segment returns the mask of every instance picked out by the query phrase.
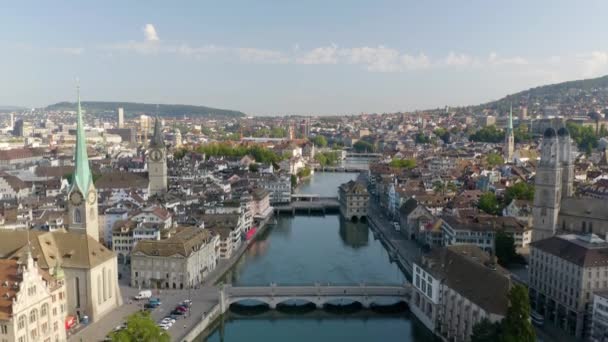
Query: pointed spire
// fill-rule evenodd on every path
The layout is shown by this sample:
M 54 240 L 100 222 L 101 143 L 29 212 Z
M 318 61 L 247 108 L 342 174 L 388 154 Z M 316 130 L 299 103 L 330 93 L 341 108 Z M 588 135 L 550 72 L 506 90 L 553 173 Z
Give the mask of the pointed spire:
M 154 133 L 150 142 L 150 147 L 165 147 L 164 142 L 164 140 L 162 136 L 162 130 L 160 121 L 158 117 L 155 118 Z
M 80 86 L 77 84 L 77 128 L 75 152 L 75 168 L 71 185 L 77 187 L 84 195 L 88 190 L 92 179 L 87 151 L 86 138 L 84 131 L 84 126 L 80 98 Z
M 508 128 L 509 132 L 512 132 L 513 130 L 513 122 L 512 109 L 512 105 L 511 103 L 510 108 L 508 124 Z

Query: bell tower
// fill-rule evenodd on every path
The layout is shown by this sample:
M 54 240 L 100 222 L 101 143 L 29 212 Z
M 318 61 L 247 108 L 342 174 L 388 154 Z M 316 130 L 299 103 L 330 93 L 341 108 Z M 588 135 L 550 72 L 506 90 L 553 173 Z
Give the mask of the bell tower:
M 557 221 L 561 203 L 562 170 L 562 166 L 560 162 L 560 151 L 557 134 L 554 128 L 549 127 L 545 130 L 541 148 L 541 158 L 537 170 L 535 178 L 535 190 L 533 210 L 533 241 L 544 239 L 554 235 L 557 227 Z
M 77 122 L 76 143 L 74 157 L 75 168 L 68 193 L 68 226 L 71 231 L 87 234 L 98 242 L 99 240 L 98 203 L 96 190 L 94 186 L 87 153 L 86 138 L 84 131 L 84 126 L 80 101 L 80 88 L 78 85 L 77 90 Z
M 514 140 L 513 125 L 512 110 L 512 106 L 511 106 L 509 114 L 508 124 L 507 129 L 505 133 L 505 139 L 503 156 L 506 163 L 510 163 L 513 162 L 514 148 Z
M 154 133 L 148 147 L 147 166 L 149 178 L 149 194 L 150 196 L 166 192 L 168 187 L 167 184 L 167 172 L 166 149 L 162 135 L 162 130 L 158 116 L 155 120 Z

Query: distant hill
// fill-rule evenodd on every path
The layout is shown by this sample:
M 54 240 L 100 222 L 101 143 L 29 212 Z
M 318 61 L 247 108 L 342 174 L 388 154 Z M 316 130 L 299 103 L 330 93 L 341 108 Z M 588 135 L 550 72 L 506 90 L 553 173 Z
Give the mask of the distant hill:
M 88 112 L 93 114 L 102 113 L 115 112 L 120 107 L 124 108 L 125 116 L 129 117 L 142 114 L 155 115 L 157 114 L 162 117 L 181 117 L 185 116 L 190 117 L 243 117 L 246 115 L 239 111 L 220 109 L 202 106 L 170 104 L 159 104 L 157 109 L 157 104 L 150 104 L 126 102 L 111 102 L 87 101 L 81 103 L 82 107 Z M 47 110 L 58 110 L 72 111 L 76 110 L 76 104 L 71 102 L 60 102 L 46 107 Z
M 6 106 L 0 105 L 0 112 L 6 112 L 19 111 L 26 110 L 26 108 L 25 107 L 15 106 Z
M 554 84 L 540 86 L 509 95 L 501 99 L 478 106 L 484 108 L 497 109 L 501 111 L 507 111 L 511 103 L 515 106 L 524 105 L 528 106 L 529 110 L 541 110 L 545 106 L 550 106 L 554 105 L 561 106 L 567 106 L 579 104 L 592 106 L 591 98 L 608 100 L 608 75 L 600 77 L 589 79 L 570 81 Z

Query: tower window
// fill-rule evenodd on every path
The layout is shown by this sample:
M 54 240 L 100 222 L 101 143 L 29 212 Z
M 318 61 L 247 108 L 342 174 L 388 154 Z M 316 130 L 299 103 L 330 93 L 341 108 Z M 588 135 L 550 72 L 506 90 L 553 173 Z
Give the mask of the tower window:
M 74 212 L 74 222 L 77 223 L 81 223 L 82 221 L 81 213 L 80 209 L 75 209 Z

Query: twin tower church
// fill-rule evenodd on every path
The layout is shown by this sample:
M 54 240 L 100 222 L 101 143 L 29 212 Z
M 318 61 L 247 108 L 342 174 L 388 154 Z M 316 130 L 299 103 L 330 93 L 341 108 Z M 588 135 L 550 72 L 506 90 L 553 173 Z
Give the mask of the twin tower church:
M 86 139 L 79 94 L 78 93 L 77 110 L 77 132 L 75 152 L 75 168 L 68 194 L 69 231 L 84 233 L 98 241 L 100 236 L 98 214 L 98 196 L 94 185 L 87 152 Z M 154 133 L 149 145 L 147 164 L 149 176 L 149 196 L 161 194 L 167 191 L 167 176 L 166 149 L 162 135 L 160 121 L 156 118 L 154 128 Z

